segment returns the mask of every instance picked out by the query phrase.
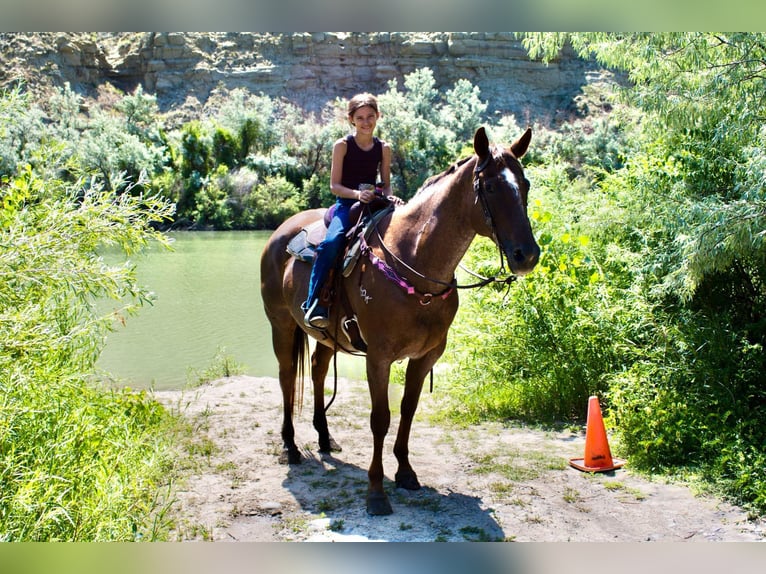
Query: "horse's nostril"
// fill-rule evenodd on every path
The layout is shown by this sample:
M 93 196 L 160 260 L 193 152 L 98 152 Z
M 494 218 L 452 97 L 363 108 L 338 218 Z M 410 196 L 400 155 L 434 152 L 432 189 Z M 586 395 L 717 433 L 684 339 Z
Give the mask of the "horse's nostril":
M 519 263 L 521 263 L 525 261 L 526 257 L 522 249 L 518 248 L 516 248 L 513 253 L 514 260 Z

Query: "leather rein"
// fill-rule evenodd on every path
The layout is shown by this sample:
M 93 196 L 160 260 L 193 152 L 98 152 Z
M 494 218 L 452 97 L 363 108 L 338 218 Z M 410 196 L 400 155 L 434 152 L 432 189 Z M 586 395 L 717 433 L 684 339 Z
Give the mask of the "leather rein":
M 502 283 L 509 286 L 518 279 L 513 273 L 504 278 L 496 276 L 484 277 L 471 271 L 460 265 L 461 269 L 481 280 L 471 284 L 458 284 L 456 278 L 448 282 L 439 279 L 431 278 L 419 272 L 393 253 L 383 240 L 376 222 L 374 227 L 380 246 L 385 253 L 410 273 L 422 280 L 445 286 L 444 290 L 438 293 L 421 293 L 414 288 L 409 281 L 399 275 L 394 269 L 372 253 L 371 247 L 364 242 L 362 246 L 362 253 L 370 259 L 374 266 L 381 270 L 388 279 L 399 285 L 409 294 L 419 296 L 421 305 L 428 305 L 434 297 L 445 299 L 456 289 L 467 289 L 480 288 L 492 283 Z M 479 175 L 487 166 L 492 158 L 491 152 L 483 161 L 474 168 L 473 175 L 473 189 L 482 207 L 487 225 L 491 229 L 493 237 L 500 253 L 500 270 L 505 272 L 505 256 L 499 245 L 497 230 L 492 214 L 487 201 L 485 187 Z

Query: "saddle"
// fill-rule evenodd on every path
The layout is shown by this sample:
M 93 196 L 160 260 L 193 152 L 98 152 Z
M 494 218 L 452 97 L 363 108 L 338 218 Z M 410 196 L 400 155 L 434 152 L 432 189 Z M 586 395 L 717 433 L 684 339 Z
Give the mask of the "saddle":
M 358 202 L 351 207 L 350 214 L 350 221 L 357 221 L 346 234 L 346 251 L 343 257 L 359 244 L 360 232 L 364 232 L 367 239 L 373 227 L 377 222 L 394 208 L 393 204 L 385 198 L 377 198 L 370 203 L 366 205 L 370 210 L 364 210 L 365 204 Z M 325 213 L 322 219 L 302 228 L 289 242 L 287 246 L 287 252 L 298 260 L 312 264 L 316 255 L 316 249 L 326 236 L 327 229 L 333 217 L 336 205 L 332 205 Z M 343 274 L 348 277 L 353 268 Z M 344 272 L 347 266 L 344 259 Z
M 377 198 L 368 204 L 357 203 L 352 206 L 350 213 L 350 221 L 357 221 L 346 234 L 346 247 L 333 267 L 321 291 L 320 299 L 328 308 L 340 298 L 345 314 L 340 323 L 344 332 L 357 351 L 366 352 L 367 345 L 359 329 L 356 315 L 352 309 L 343 285 L 335 270 L 339 270 L 344 277 L 348 277 L 355 267 L 361 252 L 362 237 L 367 241 L 375 226 L 379 221 L 394 209 L 394 205 L 385 198 Z M 316 256 L 316 248 L 324 239 L 335 208 L 334 204 L 325 214 L 323 218 L 301 229 L 289 242 L 286 249 L 289 254 L 302 262 L 313 263 Z

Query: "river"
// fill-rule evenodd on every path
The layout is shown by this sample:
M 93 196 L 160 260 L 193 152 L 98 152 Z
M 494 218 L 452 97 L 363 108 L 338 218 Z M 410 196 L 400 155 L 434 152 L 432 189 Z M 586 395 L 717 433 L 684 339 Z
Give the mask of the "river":
M 270 328 L 260 301 L 260 256 L 270 232 L 172 232 L 173 251 L 154 246 L 135 259 L 139 282 L 157 294 L 154 305 L 144 307 L 123 326 L 119 325 L 108 337 L 97 367 L 110 373 L 119 384 L 140 388 L 174 389 L 183 387 L 199 372 L 210 366 L 220 349 L 242 366 L 246 375 L 277 377 L 277 364 L 271 348 Z M 364 362 L 361 358 L 338 355 L 338 376 L 353 378 L 364 378 Z

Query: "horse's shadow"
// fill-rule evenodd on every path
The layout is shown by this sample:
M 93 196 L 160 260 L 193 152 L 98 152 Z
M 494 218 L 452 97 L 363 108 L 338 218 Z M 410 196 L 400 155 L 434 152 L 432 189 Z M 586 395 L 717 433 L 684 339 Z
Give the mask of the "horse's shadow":
M 505 533 L 480 498 L 452 491 L 442 492 L 426 485 L 415 491 L 398 488 L 392 480 L 384 478 L 384 486 L 393 507 L 393 514 L 388 516 L 371 516 L 367 514 L 365 502 L 368 485 L 367 469 L 341 459 L 342 453 L 337 456 L 302 449 L 303 463 L 290 466 L 282 486 L 294 496 L 301 509 L 313 515 L 329 519 L 326 526 L 340 538 L 401 542 L 410 541 L 501 541 L 506 539 Z

